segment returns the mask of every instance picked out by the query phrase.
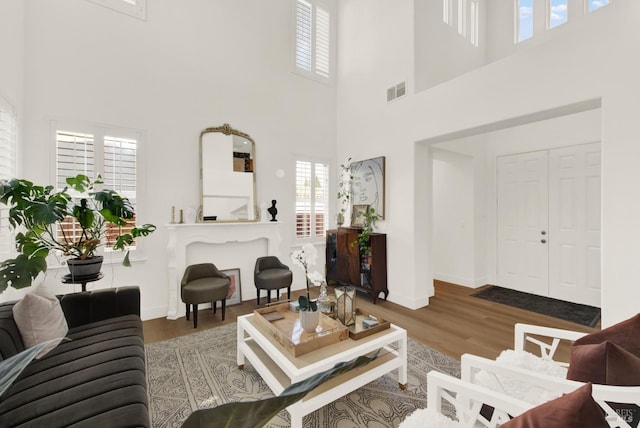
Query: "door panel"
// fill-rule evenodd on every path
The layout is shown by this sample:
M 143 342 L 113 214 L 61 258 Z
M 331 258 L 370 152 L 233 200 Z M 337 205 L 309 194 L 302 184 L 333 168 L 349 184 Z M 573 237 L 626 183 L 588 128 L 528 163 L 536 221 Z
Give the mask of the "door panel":
M 547 230 L 548 220 L 547 167 L 547 151 L 498 157 L 498 285 L 535 294 L 548 295 L 548 256 L 546 244 L 541 243 L 541 232 Z
M 582 145 L 549 150 L 549 259 L 549 296 L 555 298 L 599 307 L 601 298 L 600 269 L 600 210 L 601 200 L 600 181 L 600 142 Z

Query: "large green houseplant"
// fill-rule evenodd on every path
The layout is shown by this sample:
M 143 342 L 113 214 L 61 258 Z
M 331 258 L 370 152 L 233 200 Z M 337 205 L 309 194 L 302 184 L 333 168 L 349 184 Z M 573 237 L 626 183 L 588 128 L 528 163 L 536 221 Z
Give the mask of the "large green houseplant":
M 108 230 L 114 239 L 113 250 L 126 250 L 137 238 L 149 235 L 157 228 L 151 224 L 128 228 L 128 220 L 135 219 L 135 211 L 130 201 L 113 190 L 100 188 L 103 183 L 99 175 L 94 181 L 82 174 L 65 179 L 68 186 L 58 192 L 53 186 L 38 186 L 29 181 L 22 179 L 0 180 L 0 203 L 9 206 L 9 223 L 17 232 L 15 238 L 18 257 L 0 262 L 0 293 L 8 287 L 21 288 L 30 286 L 39 273 L 47 271 L 46 259 L 50 251 L 56 251 L 68 259 L 86 260 L 97 257 L 96 251 L 103 242 L 103 237 Z M 74 220 L 77 230 L 74 234 L 61 226 Z M 123 261 L 124 266 L 130 266 L 128 250 Z M 76 192 L 75 197 L 70 194 L 69 187 Z

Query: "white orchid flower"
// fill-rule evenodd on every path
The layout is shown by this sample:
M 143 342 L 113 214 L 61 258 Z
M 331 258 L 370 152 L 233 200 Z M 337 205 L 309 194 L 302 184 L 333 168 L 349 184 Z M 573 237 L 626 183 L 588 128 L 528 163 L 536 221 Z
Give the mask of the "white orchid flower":
M 307 277 L 313 284 L 317 286 L 322 284 L 324 280 L 324 276 L 317 271 L 313 272 L 309 273 L 308 272 Z
M 314 245 L 308 243 L 303 245 L 302 250 L 303 251 L 307 266 L 311 266 L 316 264 L 317 262 L 317 256 L 318 258 L 317 250 Z

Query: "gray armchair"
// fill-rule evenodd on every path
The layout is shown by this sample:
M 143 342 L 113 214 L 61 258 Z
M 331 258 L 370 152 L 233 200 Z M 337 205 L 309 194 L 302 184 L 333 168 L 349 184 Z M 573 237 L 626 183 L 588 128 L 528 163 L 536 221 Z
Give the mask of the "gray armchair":
M 216 312 L 216 308 L 218 299 L 222 302 L 222 320 L 225 319 L 226 300 L 231 282 L 229 276 L 218 270 L 214 264 L 210 263 L 204 263 L 187 266 L 181 282 L 181 299 L 186 305 L 186 319 L 189 320 L 190 316 L 190 306 L 193 305 L 194 317 L 194 328 L 197 328 L 198 312 L 198 304 L 211 302 L 214 315 Z
M 277 290 L 277 298 L 279 301 L 280 295 L 280 289 L 287 288 L 287 298 L 290 299 L 291 285 L 294 276 L 288 266 L 281 263 L 277 257 L 273 256 L 266 256 L 257 258 L 254 271 L 254 283 L 257 290 L 257 304 L 260 305 L 260 290 L 267 290 L 267 303 L 270 303 L 271 295 L 271 290 Z

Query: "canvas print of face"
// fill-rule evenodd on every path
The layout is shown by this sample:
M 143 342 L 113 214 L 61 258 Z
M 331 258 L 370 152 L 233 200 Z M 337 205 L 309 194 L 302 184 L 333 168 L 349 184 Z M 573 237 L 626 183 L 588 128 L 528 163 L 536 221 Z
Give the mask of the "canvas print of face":
M 355 205 L 368 205 L 373 208 L 380 218 L 384 218 L 384 203 L 385 199 L 384 195 L 385 185 L 385 156 L 351 163 L 352 189 L 351 202 Z

